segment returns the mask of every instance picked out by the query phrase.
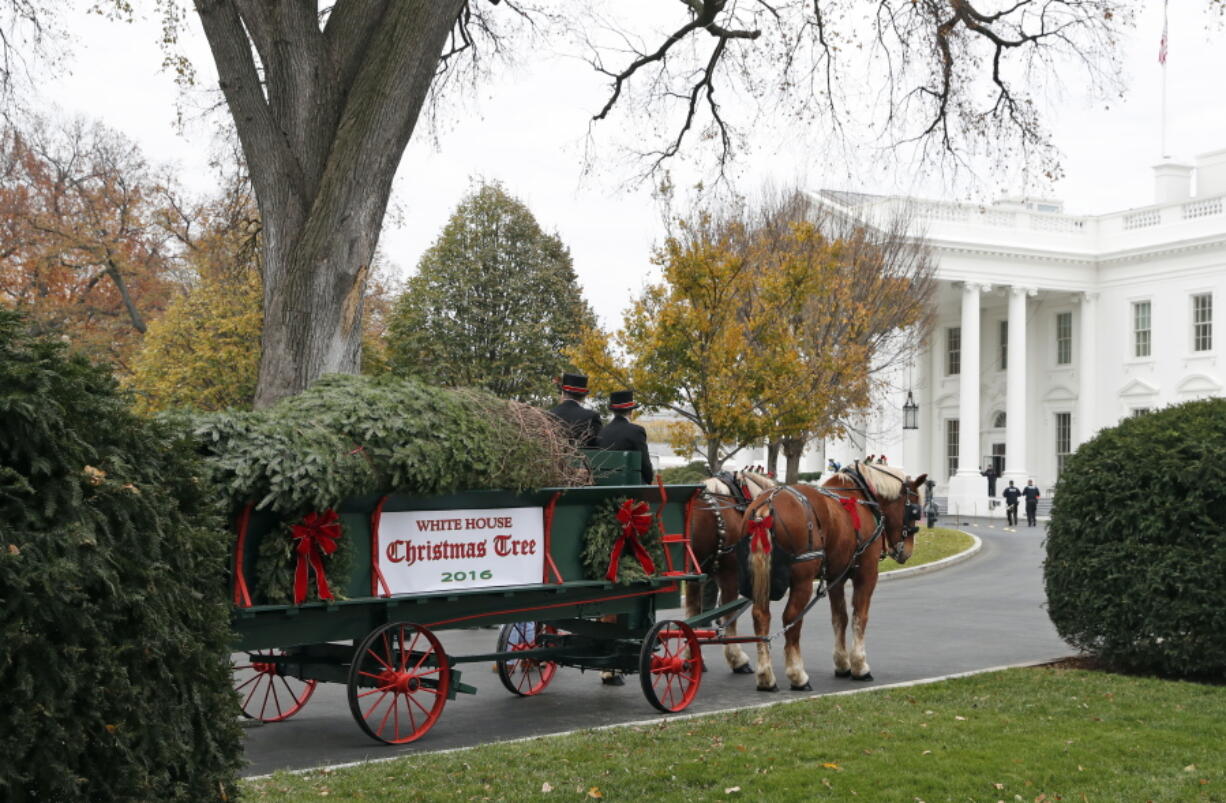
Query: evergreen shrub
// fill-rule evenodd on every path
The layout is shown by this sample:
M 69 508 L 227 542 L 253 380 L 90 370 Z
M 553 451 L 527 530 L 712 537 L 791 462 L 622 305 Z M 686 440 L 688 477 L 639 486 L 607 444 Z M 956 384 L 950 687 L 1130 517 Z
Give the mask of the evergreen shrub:
M 1226 398 L 1192 402 L 1128 419 L 1100 433 L 1069 457 L 1057 485 L 1048 532 L 1044 573 L 1050 617 L 1063 639 L 1118 669 L 1174 675 L 1223 677 L 1226 673 L 1226 485 Z
M 0 693 L 0 800 L 207 800 L 233 796 L 241 752 L 228 659 L 229 612 L 224 590 L 228 542 L 197 479 L 199 468 L 189 440 L 132 415 L 107 370 L 66 354 L 63 345 L 29 338 L 16 315 L 0 309 Z
M 677 466 L 663 469 L 659 472 L 665 484 L 691 484 L 700 483 L 709 477 L 710 473 L 707 469 L 707 463 L 703 461 L 693 461 L 683 466 Z

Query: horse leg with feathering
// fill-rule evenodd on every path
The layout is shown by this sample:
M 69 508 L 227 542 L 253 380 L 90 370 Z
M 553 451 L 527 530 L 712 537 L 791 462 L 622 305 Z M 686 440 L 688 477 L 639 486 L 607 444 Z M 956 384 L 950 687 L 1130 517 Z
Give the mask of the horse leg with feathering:
M 870 601 L 877 582 L 879 561 L 886 553 L 901 563 L 909 559 L 922 510 L 922 487 L 927 475 L 911 480 L 901 468 L 857 463 L 844 469 L 821 486 L 783 487 L 761 495 L 748 507 L 737 539 L 750 538 L 755 634 L 768 637 L 771 621 L 769 606 L 772 566 L 781 561 L 782 567 L 773 571 L 787 574 L 787 602 L 783 613 L 786 672 L 793 690 L 811 690 L 800 649 L 800 631 L 804 615 L 816 601 L 814 584 L 818 582 L 817 596 L 829 593 L 835 637 L 835 676 L 871 681 L 872 677 L 864 648 Z M 768 641 L 759 643 L 758 688 L 764 691 L 777 690 Z M 853 588 L 852 649 L 846 647 L 847 614 L 844 584 L 850 579 Z
M 773 479 L 753 472 L 739 471 L 705 479 L 701 502 L 695 507 L 690 524 L 691 546 L 703 572 L 716 583 L 719 591 L 719 604 L 738 599 L 740 574 L 738 562 L 731 548 L 732 539 L 741 529 L 741 521 L 745 508 L 754 497 L 778 485 Z M 753 672 L 749 657 L 738 643 L 724 646 L 725 659 L 734 673 L 749 674 Z M 685 592 L 687 616 L 698 616 L 704 608 L 701 587 L 697 581 L 687 581 Z M 735 637 L 737 633 L 737 622 L 733 620 L 726 624 L 725 635 Z

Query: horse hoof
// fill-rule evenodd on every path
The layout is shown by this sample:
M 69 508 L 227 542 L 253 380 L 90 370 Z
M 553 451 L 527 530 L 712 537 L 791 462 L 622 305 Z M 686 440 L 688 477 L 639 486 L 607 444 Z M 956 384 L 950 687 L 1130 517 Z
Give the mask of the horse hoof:
M 792 691 L 812 691 L 813 689 L 811 683 L 807 682 L 804 684 L 799 686 L 795 685 L 790 686 Z
M 732 668 L 732 672 L 735 674 L 754 674 L 754 669 L 748 662 L 739 667 Z
M 837 669 L 833 672 L 836 678 L 849 678 L 852 674 L 850 669 Z
M 858 681 L 870 681 L 874 680 L 873 675 L 869 672 L 863 675 L 857 676 L 853 675 L 851 680 Z
M 758 687 L 757 690 L 761 692 L 778 692 L 778 685 L 773 685 L 770 687 Z

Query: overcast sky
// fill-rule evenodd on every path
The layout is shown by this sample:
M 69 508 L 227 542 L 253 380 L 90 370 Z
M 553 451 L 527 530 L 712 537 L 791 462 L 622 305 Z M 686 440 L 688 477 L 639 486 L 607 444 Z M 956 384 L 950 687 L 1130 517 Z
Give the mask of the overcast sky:
M 478 96 L 450 105 L 437 147 L 419 126 L 398 174 L 392 210 L 380 244 L 388 259 L 408 275 L 475 178 L 497 179 L 526 203 L 546 230 L 557 232 L 572 251 L 584 293 L 605 324 L 615 324 L 628 301 L 652 276 L 651 247 L 662 238 L 662 220 L 646 186 L 626 188 L 615 149 L 602 150 L 607 168 L 585 178 L 581 169 L 587 121 L 603 101 L 605 84 L 584 63 L 542 53 L 484 84 Z M 1063 158 L 1065 177 L 1053 186 L 1032 188 L 1030 193 L 1063 199 L 1069 212 L 1102 213 L 1152 202 L 1151 166 L 1159 160 L 1162 73 L 1156 60 L 1162 25 L 1162 0 L 1138 0 L 1137 26 L 1126 32 L 1121 51 L 1129 91 L 1121 101 L 1091 103 L 1080 89 L 1080 76 L 1044 110 Z M 123 25 L 81 15 L 69 24 L 77 40 L 72 58 L 56 79 L 39 83 L 42 97 L 67 111 L 102 120 L 140 143 L 150 161 L 175 162 L 191 187 L 208 189 L 209 128 L 198 123 L 180 135 L 173 124 L 178 91 L 159 67 L 158 29 L 152 20 Z M 1208 0 L 1172 0 L 1170 15 L 1170 54 L 1168 62 L 1168 152 L 1179 160 L 1226 147 L 1226 56 L 1219 17 L 1204 10 Z M 743 163 L 738 181 L 745 192 L 766 182 L 878 192 L 909 192 L 953 200 L 990 198 L 1001 189 L 989 170 L 977 179 L 965 174 L 955 183 L 882 168 L 882 159 L 851 165 L 813 145 L 769 131 L 755 136 L 756 153 Z M 186 46 L 207 85 L 215 81 L 211 62 L 193 14 Z M 1017 194 L 1021 185 L 1003 188 Z

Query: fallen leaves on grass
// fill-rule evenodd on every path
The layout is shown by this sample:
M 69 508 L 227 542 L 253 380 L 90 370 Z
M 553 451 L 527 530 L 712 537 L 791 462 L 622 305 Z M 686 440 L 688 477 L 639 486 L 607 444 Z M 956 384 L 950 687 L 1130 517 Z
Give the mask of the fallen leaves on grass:
M 548 793 L 553 791 L 554 787 L 547 782 L 543 782 L 540 791 L 543 793 Z
M 741 791 L 741 787 L 737 786 L 732 786 L 734 787 L 729 787 L 724 789 L 724 793 L 727 795 L 738 793 Z
M 588 790 L 587 795 L 590 798 L 597 799 L 601 799 L 604 797 L 599 788 L 594 786 Z

